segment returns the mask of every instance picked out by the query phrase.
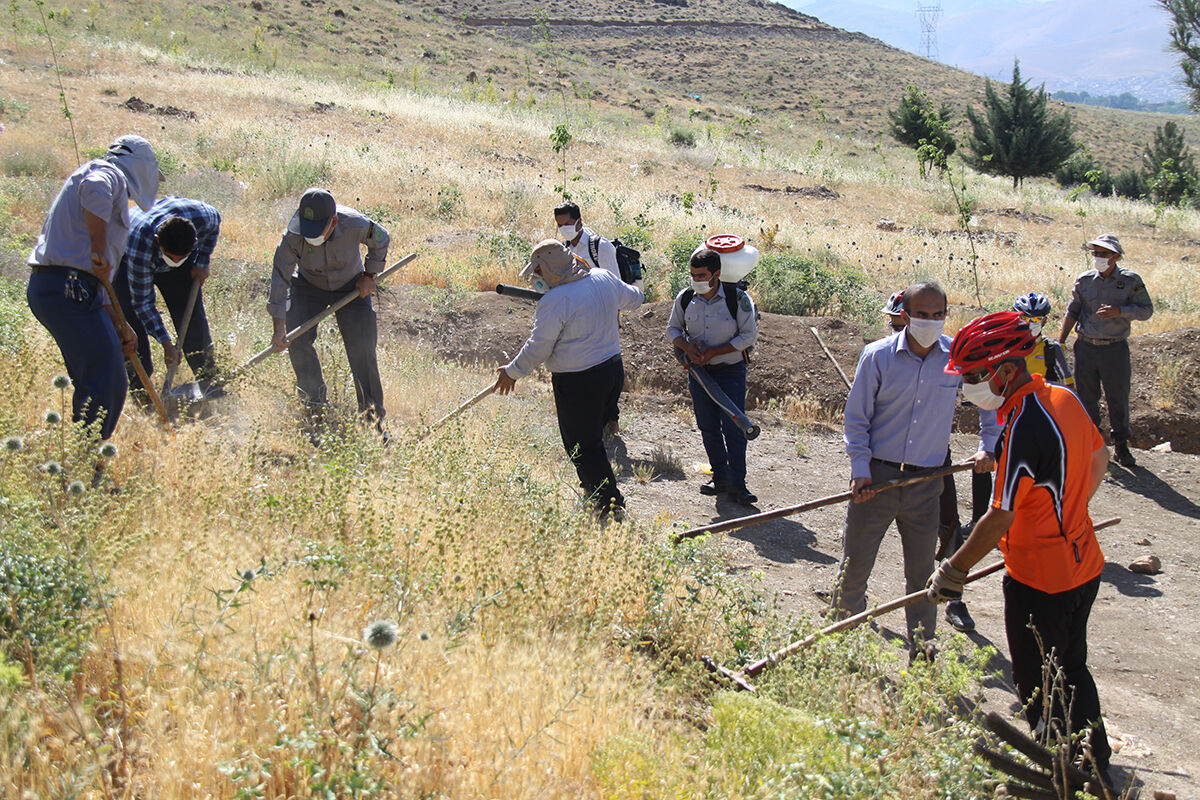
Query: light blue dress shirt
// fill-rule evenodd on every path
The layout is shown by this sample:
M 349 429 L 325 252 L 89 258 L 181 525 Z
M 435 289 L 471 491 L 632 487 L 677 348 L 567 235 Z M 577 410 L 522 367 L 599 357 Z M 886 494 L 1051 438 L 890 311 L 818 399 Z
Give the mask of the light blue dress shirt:
M 585 277 L 551 288 L 538 302 L 533 330 L 518 354 L 504 369 L 511 378 L 518 379 L 527 376 L 543 363 L 551 373 L 581 372 L 620 354 L 617 310 L 630 310 L 639 307 L 645 299 L 642 291 L 604 269 L 591 269 Z
M 943 335 L 923 360 L 909 348 L 906 330 L 866 345 L 860 358 L 844 412 L 844 438 L 852 469 L 852 478 L 871 477 L 870 462 L 872 458 L 925 467 L 939 467 L 944 465 L 962 377 L 944 372 L 948 363 L 951 337 Z M 981 449 L 993 453 L 1000 433 L 996 413 L 980 410 Z

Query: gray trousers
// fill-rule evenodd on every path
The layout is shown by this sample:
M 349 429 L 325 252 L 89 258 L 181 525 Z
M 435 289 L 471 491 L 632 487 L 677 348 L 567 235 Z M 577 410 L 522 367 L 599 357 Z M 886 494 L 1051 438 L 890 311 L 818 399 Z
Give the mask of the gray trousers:
M 1107 345 L 1097 345 L 1078 339 L 1074 343 L 1075 366 L 1075 389 L 1082 404 L 1095 425 L 1100 428 L 1100 416 L 1099 403 L 1102 389 L 1106 401 L 1113 442 L 1128 442 L 1131 436 L 1130 416 L 1131 366 L 1129 346 L 1126 340 Z
M 357 298 L 336 312 L 335 317 L 343 339 L 353 379 L 360 413 L 367 412 L 376 422 L 384 417 L 383 393 L 376 355 L 377 335 L 376 315 L 369 296 L 365 298 Z M 315 327 L 291 343 L 288 350 L 302 400 L 310 406 L 322 406 L 327 402 L 326 386 L 314 346 L 317 331 Z M 297 274 L 292 283 L 286 321 L 288 328 L 293 329 L 324 310 L 355 288 L 353 281 L 335 291 L 327 291 L 314 287 Z
M 906 594 L 923 589 L 933 571 L 939 521 L 939 500 L 943 487 L 942 480 L 931 480 L 915 485 L 886 491 L 863 503 L 849 503 L 843 538 L 843 556 L 840 568 L 840 581 L 834 592 L 831 607 L 843 617 L 866 611 L 866 593 L 868 581 L 884 536 L 894 520 L 899 531 L 903 554 Z M 916 642 L 916 631 L 920 627 L 924 639 L 933 639 L 937 620 L 937 606 L 922 598 L 904 608 L 910 640 Z M 872 460 L 871 471 L 873 484 L 913 475 Z

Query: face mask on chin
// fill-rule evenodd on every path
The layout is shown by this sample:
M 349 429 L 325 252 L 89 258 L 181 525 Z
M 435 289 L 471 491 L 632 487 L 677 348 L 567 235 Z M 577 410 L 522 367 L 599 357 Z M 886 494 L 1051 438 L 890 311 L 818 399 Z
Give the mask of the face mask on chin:
M 165 252 L 160 253 L 164 261 L 170 268 L 176 268 L 183 265 L 189 257 L 186 255 L 179 259 L 175 260 L 167 256 Z
M 324 233 L 317 237 L 305 237 L 305 241 L 312 246 L 316 247 L 322 245 L 327 240 L 327 236 Z
M 930 320 L 915 318 L 910 318 L 907 325 L 908 331 L 919 346 L 923 348 L 930 347 L 937 342 L 944 329 L 944 320 Z

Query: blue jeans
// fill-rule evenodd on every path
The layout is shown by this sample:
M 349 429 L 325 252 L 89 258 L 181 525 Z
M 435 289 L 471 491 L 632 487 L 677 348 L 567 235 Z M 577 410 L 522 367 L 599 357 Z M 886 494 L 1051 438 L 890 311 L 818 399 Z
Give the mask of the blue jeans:
M 335 318 L 344 343 L 355 388 L 359 412 L 367 412 L 376 422 L 384 417 L 383 393 L 376 355 L 377 335 L 377 320 L 370 296 L 357 298 L 336 312 Z M 319 325 L 315 326 L 290 344 L 288 350 L 302 400 L 310 406 L 323 406 L 327 401 L 326 386 L 314 346 Z M 335 291 L 326 291 L 313 286 L 298 275 L 293 279 L 286 319 L 288 330 L 293 329 L 312 318 L 355 289 L 354 280 Z
M 712 471 L 714 484 L 743 488 L 746 484 L 746 455 L 747 441 L 743 433 L 708 395 L 700 384 L 689 372 L 688 384 L 693 403 L 697 426 L 701 432 L 703 444 Z M 745 410 L 747 365 L 744 360 L 734 364 L 722 365 L 709 365 L 704 367 L 713 380 L 726 394 L 739 410 Z
M 112 434 L 122 411 L 128 387 L 120 341 L 111 319 L 102 302 L 105 290 L 99 283 L 81 276 L 51 273 L 31 274 L 27 290 L 27 302 L 33 314 L 55 339 L 74 387 L 72 402 L 72 420 L 89 424 L 100 421 L 99 436 L 107 440 Z M 66 296 L 73 287 L 74 297 Z

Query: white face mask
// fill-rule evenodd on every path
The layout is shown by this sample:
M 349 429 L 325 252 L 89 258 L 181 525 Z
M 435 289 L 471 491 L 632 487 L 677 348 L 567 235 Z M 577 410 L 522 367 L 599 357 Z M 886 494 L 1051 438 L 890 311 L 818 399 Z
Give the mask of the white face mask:
M 1032 334 L 1035 338 L 1040 336 L 1041 332 L 1043 328 L 1043 324 L 1039 322 L 1035 323 L 1029 323 L 1030 330 Z
M 944 329 L 944 320 L 930 320 L 914 318 L 910 318 L 907 327 L 910 334 L 921 348 L 930 347 L 937 342 Z
M 1094 256 L 1094 266 L 1097 271 L 1103 272 L 1109 268 L 1109 262 L 1108 257 L 1100 256 Z
M 182 265 L 187 261 L 188 257 L 187 255 L 177 260 L 174 260 L 167 256 L 165 252 L 160 251 L 164 261 L 170 268 L 176 268 Z
M 305 237 L 305 241 L 313 247 L 320 246 L 327 240 L 327 236 L 323 234 L 317 237 Z
M 565 241 L 573 241 L 579 233 L 574 224 L 559 226 L 558 229 L 559 236 Z
M 703 295 L 706 294 L 712 290 L 712 288 L 709 281 L 701 281 L 692 279 L 691 286 L 694 293 Z
M 962 388 L 963 395 L 966 400 L 982 410 L 997 410 L 1004 404 L 1004 397 L 993 393 L 990 387 L 990 381 L 982 381 L 976 384 L 963 383 Z
M 547 292 L 551 287 L 542 275 L 535 273 L 529 276 L 530 287 L 535 291 L 543 293 Z

